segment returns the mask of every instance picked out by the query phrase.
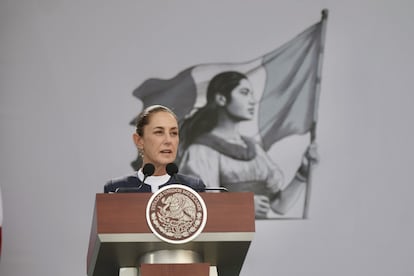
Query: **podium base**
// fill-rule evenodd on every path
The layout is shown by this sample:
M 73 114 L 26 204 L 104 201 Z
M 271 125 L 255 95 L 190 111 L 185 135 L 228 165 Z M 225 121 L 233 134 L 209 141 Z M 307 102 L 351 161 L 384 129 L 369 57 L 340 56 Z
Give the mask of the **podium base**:
M 138 269 L 135 267 L 123 267 L 119 269 L 119 276 L 138 276 Z
M 119 272 L 119 276 L 139 276 L 138 269 L 134 267 L 123 267 L 125 268 L 120 268 Z M 209 276 L 218 276 L 217 267 L 215 266 L 210 266 L 209 269 Z
M 147 253 L 140 258 L 139 264 L 147 263 L 145 264 L 160 264 L 177 263 L 181 264 L 188 263 L 199 263 L 203 262 L 202 258 L 197 252 L 190 250 L 178 249 L 173 250 L 160 250 Z
M 154 264 L 199 264 L 203 263 L 202 257 L 197 252 L 190 250 L 183 250 L 180 249 L 176 250 L 160 250 L 152 252 L 147 253 L 140 258 L 138 262 L 139 266 L 144 264 L 149 265 Z M 141 270 L 136 267 L 121 267 L 119 270 L 119 276 L 141 276 Z M 210 276 L 218 276 L 217 270 L 217 266 L 210 266 L 208 274 Z

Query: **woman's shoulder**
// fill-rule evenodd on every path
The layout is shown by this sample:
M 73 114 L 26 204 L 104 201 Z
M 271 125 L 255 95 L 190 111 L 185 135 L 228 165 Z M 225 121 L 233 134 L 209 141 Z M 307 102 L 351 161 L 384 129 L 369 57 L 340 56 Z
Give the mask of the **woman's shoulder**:
M 244 141 L 244 145 L 235 144 L 227 141 L 223 138 L 217 136 L 210 133 L 207 133 L 197 138 L 194 142 L 190 147 L 197 148 L 200 150 L 207 151 L 211 150 L 223 155 L 225 155 L 235 159 L 242 160 L 249 160 L 253 159 L 256 155 L 256 149 L 259 145 L 253 139 L 248 137 L 242 136 L 242 140 Z
M 220 153 L 218 149 L 217 144 L 220 141 L 214 141 L 214 136 L 212 140 L 210 136 L 211 135 L 204 134 L 203 135 L 199 137 L 192 143 L 186 147 L 183 153 L 186 155 L 190 154 L 193 155 L 205 156 L 207 155 L 211 157 Z
M 133 172 L 133 173 L 128 174 L 117 177 L 112 178 L 110 181 L 110 182 L 115 183 L 122 183 L 126 182 L 130 183 L 131 182 L 135 182 L 139 180 L 137 174 L 137 172 Z
M 140 181 L 137 176 L 136 172 L 134 173 L 133 173 L 117 177 L 111 179 L 105 184 L 104 189 L 105 192 L 115 191 L 117 188 L 122 187 L 130 187 L 135 186 L 140 183 Z
M 176 177 L 179 182 L 196 190 L 201 190 L 206 187 L 205 186 L 205 185 L 201 178 L 197 176 L 190 175 L 179 173 L 177 173 Z

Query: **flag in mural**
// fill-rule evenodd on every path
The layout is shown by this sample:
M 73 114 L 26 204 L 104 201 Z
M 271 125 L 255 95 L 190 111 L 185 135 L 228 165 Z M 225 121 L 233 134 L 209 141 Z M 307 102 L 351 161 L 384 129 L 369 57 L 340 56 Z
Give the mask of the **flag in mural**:
M 179 152 L 179 161 L 180 172 L 199 176 L 211 187 L 224 187 L 231 191 L 253 191 L 255 195 L 256 219 L 274 218 L 271 214 L 277 214 L 276 218 L 286 218 L 290 207 L 296 204 L 300 195 L 303 195 L 302 218 L 307 216 L 311 177 L 312 163 L 316 158 L 314 143 L 316 132 L 317 110 L 324 39 L 327 17 L 327 11 L 323 10 L 321 20 L 278 48 L 257 58 L 245 62 L 235 63 L 212 63 L 195 65 L 180 72 L 173 79 L 147 79 L 132 94 L 142 101 L 144 107 L 155 104 L 165 105 L 176 113 L 180 124 L 180 136 L 182 147 Z M 267 154 L 274 144 L 288 136 L 310 134 L 311 140 L 302 160 L 297 166 L 297 171 L 291 180 L 284 179 L 283 172 L 271 159 Z M 223 131 L 224 122 L 235 132 Z M 241 103 L 245 105 L 246 113 L 241 115 L 240 107 Z M 230 106 L 239 104 L 238 111 Z

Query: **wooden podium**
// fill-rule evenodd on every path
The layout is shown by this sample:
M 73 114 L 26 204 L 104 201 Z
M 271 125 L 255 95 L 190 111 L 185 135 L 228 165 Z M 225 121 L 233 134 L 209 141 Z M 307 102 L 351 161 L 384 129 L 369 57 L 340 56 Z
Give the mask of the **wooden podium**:
M 152 233 L 146 221 L 146 207 L 152 193 L 136 193 L 96 194 L 95 206 L 90 236 L 87 258 L 87 276 L 118 276 L 120 268 L 127 267 L 138 267 L 142 276 L 149 275 L 190 275 L 184 273 L 191 265 L 192 276 L 207 275 L 205 267 L 216 266 L 219 276 L 237 276 L 240 272 L 255 231 L 255 219 L 253 193 L 247 192 L 228 193 L 230 192 L 214 193 L 205 192 L 200 194 L 207 207 L 207 221 L 203 230 L 194 240 L 181 244 L 172 244 L 161 240 Z M 188 264 L 149 264 L 143 257 L 152 252 L 175 252 L 180 251 L 193 252 L 202 258 Z M 199 274 L 193 273 L 199 269 Z

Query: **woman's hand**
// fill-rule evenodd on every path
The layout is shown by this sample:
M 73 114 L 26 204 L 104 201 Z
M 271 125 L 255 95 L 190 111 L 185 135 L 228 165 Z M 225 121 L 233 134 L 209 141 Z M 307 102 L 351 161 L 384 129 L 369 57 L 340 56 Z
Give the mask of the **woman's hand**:
M 268 212 L 270 208 L 270 203 L 268 197 L 263 195 L 254 195 L 255 214 L 255 217 L 258 219 L 262 219 L 266 218 Z
M 306 158 L 308 162 L 312 162 L 312 164 L 315 164 L 319 162 L 319 155 L 317 150 L 317 146 L 316 142 L 312 142 L 308 147 L 304 155 L 304 158 Z
M 308 147 L 302 159 L 302 162 L 295 176 L 296 179 L 302 182 L 306 182 L 309 177 L 309 173 L 310 165 L 314 165 L 318 163 L 319 161 L 319 157 L 317 149 L 317 144 L 313 141 Z

